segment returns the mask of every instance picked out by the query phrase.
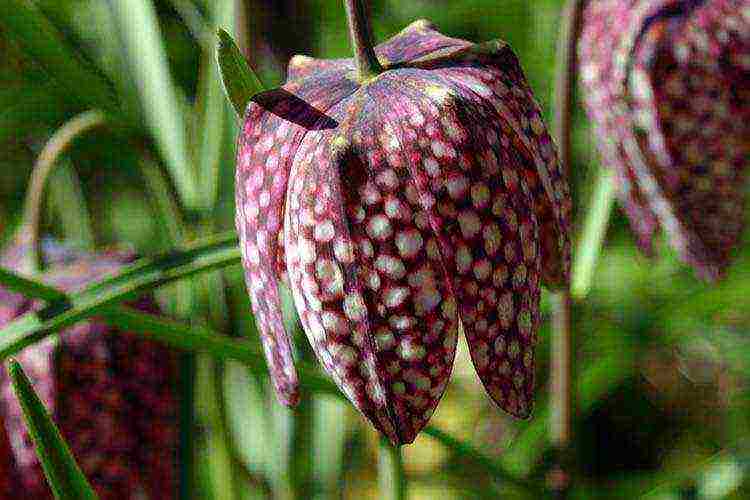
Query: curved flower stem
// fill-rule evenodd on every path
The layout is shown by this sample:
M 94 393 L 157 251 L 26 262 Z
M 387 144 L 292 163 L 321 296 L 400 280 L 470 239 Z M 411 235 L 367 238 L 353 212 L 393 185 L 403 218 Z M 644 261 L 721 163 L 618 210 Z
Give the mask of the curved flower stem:
M 404 500 L 406 497 L 406 481 L 404 472 L 402 456 L 400 447 L 392 445 L 387 439 L 381 436 L 380 438 L 379 457 L 379 468 L 378 472 L 380 488 L 380 498 L 387 500 Z
M 23 218 L 23 223 L 16 237 L 17 242 L 30 243 L 29 256 L 23 266 L 28 270 L 37 271 L 43 269 L 44 265 L 41 249 L 40 226 L 41 212 L 46 184 L 57 163 L 58 159 L 78 136 L 91 129 L 104 123 L 105 119 L 104 113 L 98 110 L 89 110 L 78 115 L 66 123 L 56 131 L 42 149 L 33 168 L 24 207 Z
M 550 487 L 557 498 L 567 498 L 570 487 L 570 471 L 566 470 L 570 458 L 571 422 L 574 407 L 572 386 L 573 343 L 571 331 L 571 300 L 569 290 L 565 289 L 556 293 L 553 302 L 553 329 L 551 371 L 551 408 L 550 439 L 558 455 L 557 467 L 550 476 Z M 564 10 L 557 54 L 559 63 L 556 72 L 554 129 L 563 169 L 569 179 L 572 154 L 572 111 L 577 65 L 576 47 L 581 23 L 583 0 L 569 0 Z
M 373 47 L 374 45 L 371 27 L 367 11 L 367 7 L 364 0 L 344 0 L 348 21 L 350 36 L 350 41 L 354 55 L 355 63 L 357 70 L 357 77 L 360 82 L 365 81 L 375 76 L 383 71 L 383 67 L 378 60 Z

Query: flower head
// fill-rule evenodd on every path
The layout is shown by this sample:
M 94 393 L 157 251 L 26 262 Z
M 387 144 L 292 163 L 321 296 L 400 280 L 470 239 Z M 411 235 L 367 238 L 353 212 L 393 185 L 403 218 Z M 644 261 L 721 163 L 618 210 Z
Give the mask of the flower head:
M 659 226 L 665 229 L 682 258 L 706 278 L 715 280 L 729 263 L 731 252 L 738 243 L 743 225 L 745 172 L 750 155 L 748 89 L 750 78 L 750 24 L 746 4 L 740 0 L 602 0 L 588 3 L 580 43 L 581 74 L 589 115 L 597 126 L 600 148 L 605 164 L 615 170 L 619 187 L 619 197 L 643 248 L 650 252 L 654 234 Z
M 21 351 L 17 356 L 67 442 L 82 469 L 101 499 L 139 498 L 145 493 L 151 498 L 176 498 L 177 402 L 172 386 L 176 375 L 173 355 L 165 348 L 120 332 L 96 319 L 78 324 Z M 0 416 L 3 422 L 0 432 L 0 444 L 10 444 L 0 449 L 0 464 L 8 463 L 8 476 L 0 487 L 9 486 L 8 497 L 20 488 L 29 498 L 44 499 L 52 497 L 22 417 L 20 405 L 13 392 L 10 381 L 4 373 L 0 378 Z M 45 252 L 50 268 L 42 277 L 45 282 L 68 292 L 73 292 L 106 275 L 116 271 L 133 256 L 120 253 L 84 254 L 55 244 L 45 244 Z M 0 288 L 0 326 L 37 307 L 36 302 Z M 16 246 L 8 249 L 0 259 L 2 267 L 17 269 L 27 248 Z M 157 312 L 153 300 L 142 300 L 134 305 L 142 311 Z
M 363 81 L 356 77 L 352 60 L 318 60 L 297 55 L 290 61 L 288 82 L 280 89 L 257 96 L 248 107 L 238 143 L 236 197 L 237 223 L 249 291 L 274 385 L 281 402 L 293 405 L 297 399 L 297 380 L 290 339 L 282 323 L 278 281 L 289 282 L 302 326 L 325 370 L 360 411 L 395 443 L 410 443 L 429 420 L 449 380 L 461 323 L 477 372 L 493 400 L 506 411 L 521 418 L 530 415 L 534 382 L 533 349 L 537 334 L 541 280 L 559 286 L 567 281 L 569 194 L 541 115 L 515 55 L 503 41 L 478 45 L 440 35 L 429 22 L 419 20 L 374 50 L 384 71 Z

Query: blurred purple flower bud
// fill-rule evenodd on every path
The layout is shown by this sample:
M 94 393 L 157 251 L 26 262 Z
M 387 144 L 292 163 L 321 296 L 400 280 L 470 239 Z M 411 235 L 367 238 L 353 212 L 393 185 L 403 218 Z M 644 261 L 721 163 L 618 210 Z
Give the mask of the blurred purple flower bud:
M 120 331 L 94 319 L 80 323 L 25 349 L 17 356 L 69 445 L 80 466 L 101 499 L 177 498 L 178 401 L 175 395 L 176 371 L 174 355 L 164 347 Z M 0 490 L 0 499 L 17 497 L 16 490 L 24 491 L 23 498 L 46 499 L 52 496 L 24 423 L 19 403 L 12 391 L 10 381 L 4 373 L 0 378 L 0 412 L 4 425 L 2 433 L 10 444 L 1 450 L 0 465 L 7 459 L 9 472 L 2 475 L 8 483 L 9 490 Z M 92 282 L 116 271 L 133 257 L 119 253 L 91 255 L 73 251 L 63 246 L 46 243 L 44 248 L 50 267 L 42 277 L 45 282 L 68 292 L 77 291 Z M 36 302 L 0 288 L 0 327 L 40 305 Z M 17 269 L 25 249 L 20 245 L 7 250 L 0 260 L 2 267 Z M 135 305 L 139 310 L 156 313 L 157 309 L 152 299 L 142 299 Z
M 589 2 L 585 12 L 579 50 L 582 83 L 589 115 L 595 124 L 604 163 L 616 172 L 619 196 L 642 248 L 650 253 L 654 234 L 661 225 L 685 262 L 694 267 L 699 275 L 710 280 L 718 278 L 729 263 L 742 231 L 746 168 L 750 152 L 750 23 L 745 0 L 601 0 Z

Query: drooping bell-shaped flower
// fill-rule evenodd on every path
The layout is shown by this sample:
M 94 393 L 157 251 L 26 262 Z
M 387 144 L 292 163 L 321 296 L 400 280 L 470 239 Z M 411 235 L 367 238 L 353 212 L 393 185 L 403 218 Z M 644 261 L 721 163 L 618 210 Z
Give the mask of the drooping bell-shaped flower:
M 177 498 L 178 402 L 175 391 L 176 371 L 174 355 L 163 347 L 94 320 L 80 323 L 23 350 L 17 356 L 71 449 L 84 473 L 101 499 L 122 500 L 145 498 Z M 22 417 L 20 405 L 13 392 L 10 381 L 4 371 L 0 377 L 0 454 L 0 465 L 7 464 L 8 473 L 0 482 L 0 487 L 7 485 L 8 491 L 0 490 L 0 498 L 28 498 L 43 500 L 52 496 Z M 121 253 L 83 254 L 50 243 L 44 250 L 50 267 L 41 278 L 48 284 L 69 292 L 77 291 L 92 282 L 116 271 L 132 257 Z M 0 327 L 39 306 L 36 302 L 0 288 Z M 0 259 L 0 266 L 15 270 L 21 265 L 21 259 L 28 250 L 28 246 L 13 246 Z M 144 299 L 133 305 L 142 311 L 157 312 L 153 301 Z
M 665 230 L 681 257 L 706 279 L 716 279 L 728 264 L 742 232 L 746 170 L 750 155 L 750 20 L 747 2 L 743 0 L 600 0 L 589 2 L 585 11 L 579 49 L 582 82 L 589 115 L 596 126 L 600 149 L 605 165 L 615 170 L 620 200 L 643 249 L 650 252 L 654 235 L 659 226 Z
M 278 399 L 292 406 L 298 399 L 298 382 L 293 360 L 291 340 L 282 323 L 278 282 L 289 282 L 302 326 L 325 370 L 360 411 L 395 443 L 410 443 L 429 420 L 449 380 L 461 323 L 479 376 L 492 399 L 510 414 L 523 418 L 530 414 L 534 387 L 534 347 L 537 335 L 541 281 L 557 286 L 566 284 L 569 258 L 568 222 L 570 202 L 566 180 L 562 177 L 554 147 L 518 60 L 507 44 L 498 41 L 478 45 L 439 34 L 429 22 L 419 20 L 374 50 L 378 71 L 364 77 L 355 60 L 319 60 L 297 55 L 290 61 L 288 82 L 282 88 L 257 95 L 248 107 L 238 141 L 236 197 L 237 220 L 249 293 Z

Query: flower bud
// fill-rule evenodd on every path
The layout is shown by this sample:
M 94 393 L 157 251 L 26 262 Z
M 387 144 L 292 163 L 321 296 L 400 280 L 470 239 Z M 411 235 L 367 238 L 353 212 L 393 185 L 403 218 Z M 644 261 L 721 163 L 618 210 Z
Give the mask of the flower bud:
M 178 402 L 175 393 L 176 370 L 174 355 L 162 346 L 146 341 L 94 319 L 80 323 L 23 350 L 16 355 L 68 444 L 82 470 L 101 499 L 175 498 L 177 491 Z M 3 373 L 0 382 L 0 413 L 10 446 L 0 450 L 10 469 L 7 480 L 10 487 L 24 491 L 28 498 L 41 499 L 52 498 L 8 377 Z M 133 257 L 119 253 L 90 255 L 71 251 L 58 245 L 48 244 L 44 250 L 50 267 L 41 277 L 46 283 L 67 292 L 74 292 L 120 268 Z M 41 305 L 36 302 L 0 288 L 0 327 Z M 16 269 L 25 250 L 21 245 L 8 250 L 0 261 L 3 267 Z M 142 299 L 134 306 L 143 311 L 158 312 L 152 299 Z

